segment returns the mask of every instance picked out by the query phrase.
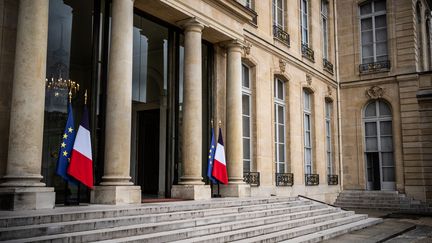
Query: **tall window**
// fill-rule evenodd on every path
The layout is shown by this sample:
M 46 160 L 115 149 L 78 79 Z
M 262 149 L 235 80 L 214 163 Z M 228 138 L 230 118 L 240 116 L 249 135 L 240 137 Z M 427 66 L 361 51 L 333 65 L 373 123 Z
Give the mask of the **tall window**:
M 363 64 L 383 61 L 388 61 L 387 38 L 386 8 L 386 0 L 374 0 L 360 5 L 361 37 L 361 44 L 362 62 Z
M 305 174 L 312 174 L 313 170 L 312 155 L 312 136 L 311 132 L 312 124 L 312 104 L 311 93 L 306 90 L 303 90 L 303 94 L 304 102 L 303 106 L 304 120 L 304 146 Z
M 308 10 L 309 4 L 308 0 L 300 0 L 301 2 L 301 36 L 302 44 L 308 45 L 309 44 L 308 31 Z
M 285 86 L 283 81 L 275 77 L 274 88 L 274 97 L 275 119 L 275 153 L 276 173 L 285 173 L 285 167 L 286 157 L 285 150 L 286 146 L 285 137 L 286 124 L 285 109 L 286 109 L 285 102 L 285 93 L 284 86 Z
M 427 19 L 426 24 L 426 36 L 427 50 L 426 55 L 428 58 L 428 69 L 430 69 L 432 61 L 431 58 L 431 42 L 430 37 L 431 39 L 430 32 L 430 19 Z
M 423 67 L 424 54 L 423 51 L 423 42 L 422 25 L 421 4 L 419 0 L 416 5 L 416 19 L 417 19 L 416 23 L 417 35 L 417 39 L 419 62 L 418 66 L 419 66 L 421 70 Z
M 252 169 L 251 157 L 252 159 L 251 152 L 251 111 L 251 90 L 250 73 L 250 69 L 246 65 L 242 64 L 242 111 L 243 133 L 243 168 L 244 172 L 250 172 Z
M 322 31 L 323 51 L 323 57 L 324 59 L 328 59 L 328 19 L 329 7 L 328 0 L 322 0 L 321 3 L 321 9 L 322 27 Z
M 284 24 L 284 0 L 273 0 L 273 25 L 282 28 L 280 29 L 284 29 L 285 25 Z
M 325 105 L 325 121 L 326 141 L 326 154 L 327 170 L 327 174 L 332 176 L 333 172 L 333 164 L 332 143 L 332 131 L 331 127 L 332 107 L 333 102 L 326 102 Z

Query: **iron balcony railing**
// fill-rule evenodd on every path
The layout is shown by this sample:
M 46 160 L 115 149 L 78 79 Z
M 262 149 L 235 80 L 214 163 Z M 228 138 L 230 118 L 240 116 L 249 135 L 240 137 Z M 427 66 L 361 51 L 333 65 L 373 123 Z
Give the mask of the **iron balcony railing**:
M 251 186 L 260 186 L 260 173 L 258 172 L 244 172 L 243 177 L 244 175 L 243 181 Z
M 333 68 L 334 70 L 333 64 L 325 58 L 323 58 L 323 66 L 324 70 L 330 73 L 331 74 L 333 74 L 334 73 Z
M 293 173 L 275 173 L 276 186 L 293 186 L 294 182 L 294 177 Z
M 319 185 L 319 174 L 305 174 L 305 184 L 306 186 L 310 186 Z
M 273 36 L 289 47 L 290 45 L 290 35 L 279 26 L 275 25 L 273 25 Z
M 327 181 L 328 179 L 328 185 L 338 185 L 338 175 L 328 175 Z
M 301 47 L 302 52 L 302 56 L 313 62 L 315 62 L 314 57 L 314 51 L 307 45 L 309 44 L 303 43 L 302 44 L 302 49 Z
M 370 63 L 360 64 L 359 67 L 359 71 L 361 74 L 378 72 L 385 71 L 389 71 L 390 69 L 390 61 L 388 60 L 384 61 L 382 61 Z

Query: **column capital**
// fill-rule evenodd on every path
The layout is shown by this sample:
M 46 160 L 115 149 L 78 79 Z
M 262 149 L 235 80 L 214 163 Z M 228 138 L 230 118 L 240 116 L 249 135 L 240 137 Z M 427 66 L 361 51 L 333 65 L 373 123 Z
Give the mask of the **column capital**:
M 190 31 L 194 32 L 198 32 L 201 33 L 205 26 L 203 23 L 204 22 L 200 20 L 195 17 L 191 18 L 190 18 L 182 20 L 177 22 L 178 25 L 186 31 L 184 32 L 190 32 Z
M 228 52 L 242 52 L 244 47 L 246 46 L 244 42 L 243 42 L 238 39 L 234 39 L 236 40 L 231 40 L 225 41 L 220 43 L 220 45 L 228 50 Z

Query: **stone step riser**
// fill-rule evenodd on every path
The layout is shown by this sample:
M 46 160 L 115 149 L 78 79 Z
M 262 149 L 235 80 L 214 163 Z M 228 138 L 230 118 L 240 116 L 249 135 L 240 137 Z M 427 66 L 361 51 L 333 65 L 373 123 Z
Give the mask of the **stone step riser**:
M 408 205 L 412 204 L 410 202 L 398 201 L 377 200 L 351 200 L 339 199 L 335 201 L 335 204 L 349 204 L 354 203 L 352 204 L 361 203 L 378 204 L 382 204 L 401 205 Z
M 240 232 L 241 233 L 226 234 L 222 236 L 217 236 L 210 239 L 206 239 L 202 240 L 198 239 L 191 239 L 181 241 L 183 242 L 206 243 L 209 242 L 221 242 L 219 243 L 227 242 L 243 240 L 243 241 L 254 242 L 247 238 L 263 236 L 263 235 L 270 234 L 277 232 L 292 231 L 287 234 L 281 237 L 269 238 L 264 242 L 277 242 L 281 240 L 285 240 L 320 231 L 321 230 L 357 221 L 365 218 L 367 216 L 348 217 L 353 214 L 344 214 L 346 215 L 331 216 L 324 218 L 322 218 L 294 223 L 287 222 L 287 224 L 281 225 L 274 227 L 266 227 L 256 228 L 252 230 Z M 337 222 L 324 223 L 332 220 L 337 220 Z M 316 226 L 313 224 L 321 224 L 320 226 Z M 308 225 L 310 225 L 305 229 L 301 229 Z M 138 241 L 126 241 L 129 242 L 140 242 Z M 297 227 L 302 227 L 298 230 Z M 258 242 L 263 242 L 259 240 Z
M 240 201 L 214 202 L 214 204 L 210 203 L 202 203 L 182 205 L 180 204 L 174 206 L 172 205 L 166 206 L 162 205 L 152 206 L 145 206 L 133 208 L 124 208 L 112 210 L 106 210 L 88 211 L 72 213 L 45 215 L 41 215 L 29 217 L 20 217 L 0 218 L 0 228 L 40 224 L 44 224 L 61 222 L 85 220 L 93 219 L 108 218 L 139 215 L 154 214 L 176 212 L 192 210 L 204 210 L 221 208 L 254 206 L 257 204 L 263 205 L 282 202 L 287 202 L 287 200 L 291 202 L 300 200 L 286 198 L 264 199 L 266 200 L 260 199 Z
M 195 212 L 187 212 L 159 215 L 150 215 L 127 217 L 119 219 L 113 218 L 105 220 L 96 220 L 88 222 L 68 222 L 63 224 L 48 225 L 39 227 L 35 226 L 25 230 L 20 229 L 18 226 L 16 230 L 10 228 L 5 232 L 0 232 L 0 240 L 8 240 L 20 238 L 24 235 L 27 237 L 35 237 L 39 236 L 69 233 L 83 231 L 112 228 L 123 226 L 151 223 L 168 222 L 178 220 L 194 219 L 194 225 L 203 225 L 211 223 L 216 223 L 233 221 L 251 218 L 256 218 L 304 211 L 309 210 L 314 210 L 326 207 L 325 206 L 316 204 L 314 205 L 310 202 L 304 202 L 300 201 L 292 205 L 288 204 L 280 205 L 277 207 L 271 206 L 265 207 L 260 211 L 253 210 L 255 211 L 242 210 L 245 208 L 238 208 L 244 213 L 238 214 L 238 210 L 232 209 L 224 210 L 220 210 L 218 214 L 210 213 L 210 214 L 206 211 L 197 213 Z M 163 228 L 163 226 L 151 227 L 151 230 L 155 232 L 159 231 L 168 230 Z
M 276 217 L 271 217 L 241 221 L 227 222 L 216 225 L 210 225 L 202 227 L 202 229 L 186 229 L 180 230 L 174 227 L 172 230 L 181 232 L 169 232 L 171 231 L 156 233 L 157 236 L 145 235 L 150 233 L 146 231 L 146 228 L 134 227 L 129 228 L 116 231 L 105 231 L 96 233 L 82 234 L 73 236 L 69 235 L 62 238 L 58 237 L 40 241 L 32 239 L 25 239 L 21 242 L 50 242 L 54 240 L 56 242 L 91 242 L 101 240 L 109 240 L 111 239 L 142 235 L 142 237 L 138 242 L 164 242 L 185 239 L 191 237 L 201 236 L 223 232 L 237 229 L 241 229 L 256 226 L 260 226 L 271 223 L 283 222 L 284 226 L 286 222 L 290 220 L 289 215 L 283 215 Z M 352 214 L 353 212 L 344 212 L 336 212 L 337 216 L 324 214 L 315 217 L 321 217 L 323 221 L 328 220 L 332 217 L 341 217 Z M 312 223 L 311 219 L 305 218 L 301 222 L 308 224 L 305 222 Z M 197 225 L 186 225 L 190 228 Z M 121 243 L 125 239 L 119 239 Z

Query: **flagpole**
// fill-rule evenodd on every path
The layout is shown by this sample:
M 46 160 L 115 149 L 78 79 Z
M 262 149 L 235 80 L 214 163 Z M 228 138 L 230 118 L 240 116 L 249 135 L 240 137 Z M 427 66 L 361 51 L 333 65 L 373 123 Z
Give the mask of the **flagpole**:
M 208 179 L 210 184 L 211 194 L 212 196 L 213 194 L 213 184 L 211 179 L 209 177 Z M 215 128 L 214 127 L 214 123 L 212 118 L 211 120 L 211 129 Z M 211 134 L 210 136 L 212 136 Z M 211 147 L 211 144 L 210 145 Z
M 220 198 L 221 197 L 220 192 L 220 183 L 221 182 L 217 181 L 217 194 L 214 194 L 215 199 L 216 198 Z M 218 123 L 219 127 L 220 128 L 222 124 L 220 119 Z
M 66 206 L 70 205 L 70 197 L 71 193 L 69 189 L 69 182 L 67 179 L 65 182 L 65 186 L 64 201 L 64 205 Z M 68 95 L 68 100 L 70 105 L 72 101 L 72 93 L 70 88 Z M 67 110 L 69 111 L 67 112 L 73 112 L 71 111 Z

